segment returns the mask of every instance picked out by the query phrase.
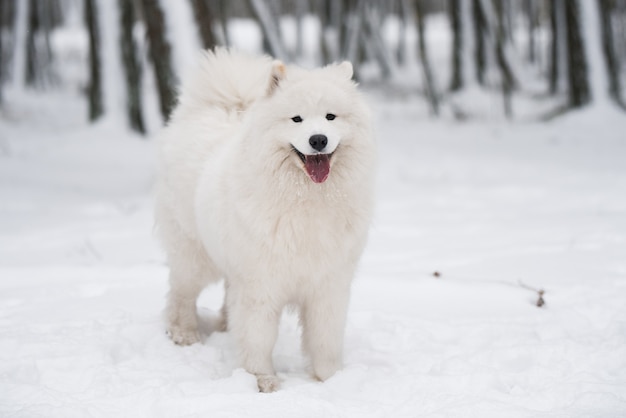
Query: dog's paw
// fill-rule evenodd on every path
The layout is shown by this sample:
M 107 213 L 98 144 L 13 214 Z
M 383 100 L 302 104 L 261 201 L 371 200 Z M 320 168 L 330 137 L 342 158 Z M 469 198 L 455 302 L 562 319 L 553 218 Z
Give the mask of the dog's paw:
M 265 393 L 269 393 L 277 391 L 280 387 L 280 379 L 275 375 L 271 375 L 265 374 L 263 375 L 257 375 L 257 383 L 259 391 Z
M 313 373 L 315 378 L 320 381 L 325 381 L 334 375 L 341 367 L 341 361 L 337 360 L 333 360 L 331 361 L 319 362 L 314 365 Z
M 183 346 L 191 345 L 200 342 L 200 335 L 196 329 L 185 329 L 178 326 L 170 326 L 166 332 L 169 337 L 175 344 Z

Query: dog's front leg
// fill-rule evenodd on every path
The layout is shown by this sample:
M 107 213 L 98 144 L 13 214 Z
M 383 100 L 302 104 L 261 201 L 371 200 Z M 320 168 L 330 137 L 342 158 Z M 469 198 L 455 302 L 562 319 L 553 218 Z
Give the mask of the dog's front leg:
M 241 364 L 249 372 L 256 376 L 258 387 L 261 392 L 273 392 L 279 389 L 280 382 L 274 371 L 272 356 L 273 349 L 277 338 L 280 312 L 268 303 L 263 303 L 257 295 L 246 296 L 237 294 L 236 290 L 231 287 L 228 293 L 228 325 L 235 338 L 238 345 Z
M 342 359 L 346 318 L 349 299 L 349 283 L 332 282 L 320 287 L 306 301 L 302 308 L 301 317 L 303 329 L 303 348 L 311 358 L 313 373 L 316 378 L 323 381 L 331 377 L 342 365 Z

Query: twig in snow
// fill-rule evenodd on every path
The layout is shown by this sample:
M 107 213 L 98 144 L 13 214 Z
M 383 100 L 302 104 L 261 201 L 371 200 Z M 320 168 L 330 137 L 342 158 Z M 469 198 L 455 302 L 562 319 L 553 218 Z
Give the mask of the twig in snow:
M 518 284 L 523 288 L 530 290 L 537 293 L 538 294 L 538 298 L 536 302 L 536 306 L 538 307 L 542 307 L 545 303 L 543 296 L 545 292 L 543 289 L 537 289 L 528 285 L 527 285 L 520 280 L 518 280 Z

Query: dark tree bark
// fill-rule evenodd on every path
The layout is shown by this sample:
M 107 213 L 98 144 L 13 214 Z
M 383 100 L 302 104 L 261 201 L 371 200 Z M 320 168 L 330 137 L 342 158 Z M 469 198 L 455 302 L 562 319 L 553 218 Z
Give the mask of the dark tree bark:
M 0 104 L 2 104 L 3 99 L 2 88 L 4 83 L 8 78 L 10 57 L 13 46 L 13 29 L 15 17 L 15 0 L 0 0 Z
M 435 116 L 439 116 L 439 96 L 435 84 L 431 69 L 425 38 L 425 21 L 423 0 L 416 0 L 415 3 L 416 17 L 418 32 L 418 43 L 420 60 L 423 72 L 425 88 L 426 94 L 431 111 Z
M 133 29 L 135 21 L 135 11 L 133 2 L 126 0 L 118 0 L 120 15 L 120 47 L 122 58 L 123 67 L 125 75 L 127 94 L 127 113 L 129 122 L 132 129 L 143 134 L 146 132 L 143 117 L 141 95 L 141 66 L 138 57 L 137 45 L 133 37 Z
M 344 37 L 341 55 L 342 59 L 346 59 L 352 62 L 354 70 L 354 77 L 357 81 L 360 77 L 360 65 L 363 60 L 363 50 L 361 46 L 362 33 L 363 29 L 363 10 L 365 6 L 365 0 L 346 0 L 344 4 Z
M 339 1 L 329 0 L 315 0 L 313 12 L 316 14 L 320 21 L 320 36 L 319 40 L 321 61 L 324 65 L 339 60 L 342 55 L 343 36 L 344 8 L 344 2 L 340 0 Z
M 568 0 L 564 2 L 565 4 L 565 12 L 567 31 L 568 72 L 569 96 L 569 105 L 572 107 L 580 107 L 588 103 L 591 99 L 585 51 L 581 32 L 580 11 L 578 0 Z
M 0 17 L 2 18 L 0 21 L 0 107 L 3 102 L 3 88 L 5 77 L 5 66 L 6 60 L 4 51 L 5 49 L 4 44 L 6 40 L 5 33 L 4 22 L 6 10 L 5 9 L 5 0 L 0 0 Z
M 307 2 L 303 0 L 296 0 L 294 7 L 294 13 L 296 21 L 296 38 L 295 57 L 302 57 L 304 53 L 304 39 L 305 35 L 304 30 L 304 18 L 306 14 L 307 10 Z
M 551 38 L 550 42 L 549 63 L 549 93 L 553 95 L 557 93 L 559 78 L 559 54 L 560 56 L 559 45 L 561 42 L 561 34 L 559 28 L 559 17 L 562 6 L 562 0 L 549 0 L 550 28 Z
M 333 36 L 330 38 L 327 37 L 327 42 L 332 52 L 332 58 L 336 61 L 340 60 L 342 55 L 342 45 L 344 45 L 345 29 L 344 20 L 345 22 L 346 1 L 340 1 L 332 1 L 329 8 L 330 17 L 329 22 Z
M 176 105 L 175 86 L 175 77 L 171 63 L 171 48 L 165 37 L 166 31 L 165 23 L 163 13 L 158 0 L 142 0 L 143 12 L 146 28 L 149 47 L 149 55 L 155 70 L 158 91 L 160 102 L 160 110 L 164 121 L 168 121 L 172 111 Z
M 536 62 L 536 41 L 535 37 L 536 25 L 536 20 L 535 5 L 533 0 L 524 0 L 524 7 L 527 19 L 528 47 L 528 61 L 532 63 Z
M 271 2 L 260 0 L 248 0 L 249 7 L 259 24 L 263 33 L 263 39 L 264 49 L 271 55 L 278 59 L 285 61 L 290 60 L 279 31 L 278 18 L 273 9 Z
M 333 56 L 332 49 L 327 40 L 327 36 L 332 27 L 331 24 L 331 0 L 319 0 L 315 2 L 316 6 L 316 14 L 319 19 L 320 23 L 319 41 L 321 60 L 322 64 L 327 64 L 333 61 Z
M 608 86 L 610 97 L 619 104 L 622 104 L 621 97 L 620 69 L 614 45 L 614 37 L 613 26 L 611 16 L 614 2 L 610 0 L 598 0 L 601 24 L 603 49 L 608 77 L 609 85 Z
M 223 36 L 223 44 L 227 46 L 231 45 L 230 37 L 228 29 L 228 21 L 230 13 L 230 4 L 229 0 L 220 0 L 216 1 L 212 1 L 211 4 L 217 8 L 217 12 L 213 12 L 219 16 L 220 25 Z
M 343 42 L 341 46 L 341 57 L 352 61 L 355 66 L 355 73 L 358 66 L 356 61 L 358 40 L 360 31 L 362 26 L 362 20 L 360 16 L 360 10 L 362 7 L 362 0 L 346 0 L 344 3 L 344 16 L 342 28 L 343 33 L 342 38 Z
M 208 0 L 190 0 L 192 4 L 192 7 L 202 43 L 205 49 L 213 49 L 217 44 L 213 30 L 213 15 L 208 3 Z
M 452 73 L 449 90 L 456 91 L 460 90 L 463 86 L 463 32 L 461 10 L 461 2 L 466 0 L 449 0 L 449 18 L 453 36 L 452 53 Z
M 398 14 L 399 25 L 398 30 L 398 35 L 399 39 L 396 56 L 397 61 L 400 66 L 404 66 L 408 63 L 407 50 L 407 29 L 410 25 L 411 21 L 410 16 L 411 15 L 410 8 L 409 0 L 399 0 L 398 3 L 399 7 Z
M 100 36 L 99 27 L 97 19 L 98 12 L 96 8 L 95 0 L 85 0 L 84 7 L 86 25 L 89 33 L 89 83 L 88 87 L 89 109 L 89 118 L 92 122 L 101 117 L 104 112 L 102 93 L 101 65 L 100 46 Z
M 38 63 L 36 40 L 41 25 L 39 17 L 37 0 L 29 0 L 29 8 L 28 27 L 26 45 L 26 75 L 25 80 L 27 85 L 34 86 L 39 79 L 38 73 L 40 70 Z
M 472 12 L 474 24 L 475 52 L 475 62 L 477 82 L 481 85 L 485 85 L 485 76 L 487 64 L 486 47 L 485 36 L 488 29 L 486 16 L 481 3 L 481 0 L 472 0 Z
M 376 60 L 379 66 L 383 78 L 388 79 L 392 73 L 392 69 L 391 58 L 385 45 L 380 32 L 381 18 L 375 2 L 371 0 L 365 0 L 362 10 L 363 25 L 361 33 L 361 41 L 363 46 L 372 59 Z
M 504 11 L 503 0 L 494 0 L 494 6 L 497 20 L 496 24 L 497 26 L 495 38 L 496 42 L 496 58 L 501 76 L 501 86 L 503 97 L 503 102 L 505 114 L 508 118 L 512 117 L 512 102 L 511 97 L 515 82 L 513 75 L 505 55 L 505 44 L 507 41 L 507 37 L 505 27 L 505 15 Z

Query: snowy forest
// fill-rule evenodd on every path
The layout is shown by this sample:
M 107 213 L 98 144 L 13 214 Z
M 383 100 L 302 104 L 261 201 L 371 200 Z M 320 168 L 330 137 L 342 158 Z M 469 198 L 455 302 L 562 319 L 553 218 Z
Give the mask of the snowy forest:
M 608 96 L 617 106 L 624 107 L 622 95 L 626 49 L 626 0 L 575 1 L 551 0 L 476 0 L 460 1 L 396 0 L 386 1 L 364 0 L 246 0 L 234 1 L 190 0 L 181 6 L 172 1 L 138 0 L 101 1 L 93 0 L 0 0 L 0 91 L 25 88 L 44 93 L 50 89 L 79 88 L 85 92 L 89 119 L 96 120 L 108 111 L 103 95 L 110 94 L 125 95 L 127 120 L 132 129 L 145 133 L 145 89 L 155 90 L 162 119 L 166 120 L 176 102 L 176 88 L 192 50 L 220 45 L 250 49 L 250 45 L 233 34 L 242 21 L 255 22 L 249 30 L 256 33 L 263 51 L 282 60 L 312 66 L 348 59 L 355 64 L 356 78 L 366 85 L 393 86 L 405 93 L 419 95 L 428 103 L 430 114 L 438 115 L 444 107 L 462 118 L 471 113 L 454 98 L 469 88 L 501 95 L 501 106 L 506 117 L 515 117 L 513 102 L 515 95 L 534 95 L 535 99 L 556 98 L 555 106 L 540 117 L 551 118 L 565 111 Z M 449 26 L 450 56 L 444 61 L 425 34 L 430 24 Z M 10 107 L 10 93 L 0 95 L 4 107 Z M 106 78 L 119 77 L 110 87 L 105 87 Z M 78 80 L 69 76 L 68 71 L 79 72 Z
M 626 417 L 626 0 L 0 0 L 0 417 L 227 417 L 292 418 L 537 417 Z M 303 331 L 296 313 L 284 310 L 272 359 L 282 388 L 273 394 L 259 393 L 256 377 L 240 367 L 234 337 L 216 326 L 225 292 L 221 282 L 205 290 L 198 299 L 199 343 L 182 347 L 168 339 L 164 317 L 169 271 L 166 257 L 155 236 L 154 197 L 158 136 L 176 104 L 179 85 L 203 49 L 218 45 L 270 56 L 311 68 L 346 59 L 354 63 L 354 77 L 370 108 L 377 148 L 376 181 L 375 208 L 368 241 L 352 283 L 343 350 L 343 368 L 323 383 L 314 378 L 300 342 Z

